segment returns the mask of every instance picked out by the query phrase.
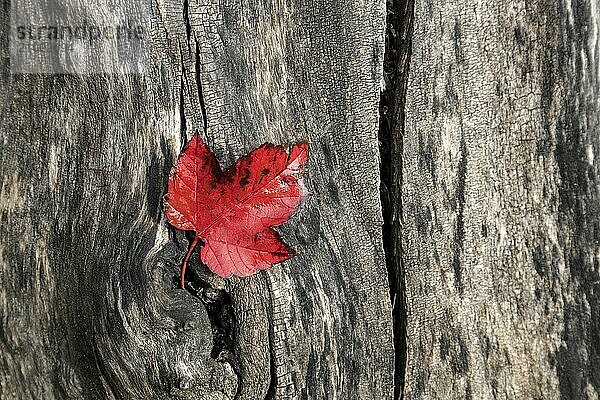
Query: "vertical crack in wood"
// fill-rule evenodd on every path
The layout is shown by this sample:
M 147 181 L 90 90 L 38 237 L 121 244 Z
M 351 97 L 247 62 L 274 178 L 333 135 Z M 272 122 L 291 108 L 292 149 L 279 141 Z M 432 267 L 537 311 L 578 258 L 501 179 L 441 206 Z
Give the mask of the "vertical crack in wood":
M 196 83 L 201 112 L 202 113 L 203 129 L 204 133 L 207 134 L 207 116 L 206 109 L 203 92 L 203 87 L 201 79 L 201 68 L 200 51 L 198 41 L 196 38 L 195 43 L 195 71 Z
M 381 187 L 380 188 L 384 222 L 383 229 L 383 239 L 390 289 L 390 295 L 393 306 L 393 329 L 395 352 L 394 398 L 399 399 L 403 397 L 404 376 L 406 367 L 406 304 L 404 288 L 404 272 L 402 260 L 401 226 L 402 204 L 401 192 L 402 182 L 402 141 L 405 119 L 405 103 L 412 38 L 414 0 L 388 0 L 386 4 L 387 10 L 384 67 L 384 77 L 385 87 L 381 94 L 379 111 L 380 115 L 379 130 Z
M 273 320 L 273 306 L 272 299 L 270 299 L 269 303 L 271 306 L 271 311 L 267 314 L 268 320 L 269 353 L 270 381 L 268 389 L 264 400 L 272 400 L 275 398 L 277 386 L 277 375 L 276 360 L 276 356 L 274 348 L 275 344 L 275 334 Z M 271 289 L 271 285 L 269 283 L 269 289 Z M 272 292 L 269 290 L 269 294 Z
M 187 139 L 187 134 L 186 136 L 187 129 L 187 125 L 185 113 L 185 106 L 184 87 L 185 67 L 183 61 L 183 56 L 181 56 L 181 77 L 180 84 L 179 103 L 180 125 L 180 131 L 181 147 L 185 146 Z
M 189 18 L 189 4 L 188 0 L 183 0 L 183 18 L 185 25 L 186 38 L 189 46 L 189 43 L 191 35 L 191 24 Z
M 207 312 L 213 337 L 213 345 L 210 356 L 219 362 L 228 363 L 232 368 L 237 378 L 237 389 L 234 397 L 238 398 L 243 387 L 242 375 L 239 360 L 235 352 L 235 343 L 237 324 L 232 297 L 226 290 L 216 287 L 203 277 L 197 266 L 200 261 L 196 262 L 191 259 L 185 282 L 185 289 L 202 302 Z M 193 30 L 189 16 L 189 0 L 184 0 L 182 13 L 185 26 L 186 44 L 180 43 L 181 77 L 180 100 L 181 133 L 182 147 L 187 143 L 187 129 L 185 93 L 189 94 L 192 89 L 190 85 L 192 81 L 188 75 L 193 70 L 202 119 L 203 130 L 206 135 L 207 128 L 207 117 L 201 77 L 202 66 L 200 56 L 200 46 L 194 33 L 194 44 L 191 43 Z M 192 99 L 191 110 L 192 129 L 197 130 L 196 116 L 197 110 Z M 188 241 L 193 239 L 189 236 Z M 190 61 L 194 64 L 192 68 Z
M 457 185 L 454 202 L 456 209 L 457 216 L 456 223 L 455 235 L 453 243 L 453 259 L 452 263 L 455 281 L 454 283 L 458 293 L 461 297 L 464 292 L 464 286 L 462 280 L 462 275 L 461 258 L 463 251 L 464 227 L 465 184 L 467 171 L 467 150 L 464 136 L 461 132 L 460 149 L 460 159 L 458 165 L 458 176 Z

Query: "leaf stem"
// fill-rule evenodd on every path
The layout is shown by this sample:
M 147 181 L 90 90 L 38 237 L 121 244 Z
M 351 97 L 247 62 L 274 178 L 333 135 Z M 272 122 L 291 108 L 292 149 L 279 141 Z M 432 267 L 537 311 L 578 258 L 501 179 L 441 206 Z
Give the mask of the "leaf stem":
M 199 240 L 200 236 L 200 235 L 196 234 L 192 242 L 184 259 L 182 267 L 181 280 L 181 288 L 183 289 L 185 288 L 184 284 L 185 280 L 185 274 L 187 263 L 191 255 Z

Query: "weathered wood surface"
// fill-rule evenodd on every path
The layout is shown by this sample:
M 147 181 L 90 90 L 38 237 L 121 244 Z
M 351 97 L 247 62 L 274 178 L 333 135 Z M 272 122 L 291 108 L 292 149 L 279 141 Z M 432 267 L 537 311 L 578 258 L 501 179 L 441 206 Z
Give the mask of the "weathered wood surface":
M 319 398 L 391 398 L 393 357 L 390 307 L 381 236 L 377 135 L 377 117 L 383 52 L 384 4 L 380 2 L 198 2 L 192 1 L 151 3 L 148 18 L 152 56 L 146 74 L 50 75 L 10 75 L 6 37 L 9 3 L 0 12 L 2 27 L 0 205 L 0 399 L 137 399 L 160 398 L 200 399 Z M 184 141 L 206 125 L 204 137 L 225 165 L 265 141 L 287 143 L 306 138 L 312 143 L 307 184 L 312 194 L 303 209 L 280 230 L 288 243 L 301 254 L 290 261 L 247 279 L 222 280 L 210 275 L 193 257 L 190 291 L 177 290 L 176 278 L 189 238 L 167 227 L 161 205 L 168 172 Z M 213 349 L 212 328 L 216 329 L 217 346 Z
M 600 388 L 600 216 L 599 180 L 600 128 L 600 6 L 597 1 L 470 1 L 448 2 L 415 1 L 413 45 L 406 101 L 406 126 L 402 149 L 402 244 L 405 285 L 407 338 L 405 399 L 597 399 Z
M 129 399 L 392 398 L 394 375 L 398 399 L 529 398 L 597 399 L 600 386 L 600 209 L 598 155 L 600 144 L 600 11 L 598 1 L 493 3 L 387 1 L 388 31 L 386 66 L 382 75 L 384 2 L 200 2 L 189 0 L 179 3 L 159 1 L 150 5 L 146 17 L 151 55 L 146 75 L 126 74 L 115 61 L 116 75 L 10 75 L 7 36 L 9 3 L 2 10 L 0 201 L 0 399 Z M 215 277 L 193 257 L 187 292 L 177 289 L 177 274 L 190 237 L 167 227 L 161 204 L 169 169 L 182 145 L 198 129 L 225 165 L 265 141 L 287 143 L 307 138 L 312 144 L 307 183 L 312 194 L 302 210 L 280 232 L 301 255 L 253 278 L 224 280 Z M 88 11 L 91 21 L 102 13 L 97 5 Z M 379 146 L 377 142 L 377 106 L 380 101 Z M 378 173 L 379 150 L 384 163 Z M 387 87 L 379 99 L 382 79 Z M 378 189 L 382 178 L 381 211 Z M 387 292 L 393 296 L 393 315 Z

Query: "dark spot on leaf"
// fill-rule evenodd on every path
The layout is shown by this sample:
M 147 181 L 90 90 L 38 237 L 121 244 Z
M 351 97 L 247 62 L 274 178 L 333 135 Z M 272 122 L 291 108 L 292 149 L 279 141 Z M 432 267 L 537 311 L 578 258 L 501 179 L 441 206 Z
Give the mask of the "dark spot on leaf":
M 239 183 L 241 186 L 245 186 L 249 183 L 249 179 L 251 174 L 250 170 L 247 168 L 243 170 L 242 170 L 240 174 L 240 178 Z
M 211 170 L 213 174 L 217 179 L 221 177 L 223 175 L 223 171 L 222 171 L 220 166 L 217 161 L 216 165 L 213 165 L 211 169 Z

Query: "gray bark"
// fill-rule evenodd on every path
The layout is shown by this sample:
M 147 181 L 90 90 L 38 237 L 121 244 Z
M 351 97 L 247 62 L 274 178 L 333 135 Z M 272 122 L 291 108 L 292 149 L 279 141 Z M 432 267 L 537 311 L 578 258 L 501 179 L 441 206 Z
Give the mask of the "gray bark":
M 4 399 L 137 399 L 160 398 L 203 399 L 314 398 L 390 398 L 393 390 L 393 354 L 390 305 L 381 234 L 377 134 L 377 110 L 381 80 L 385 12 L 382 2 L 321 3 L 289 2 L 190 2 L 158 2 L 152 3 L 147 16 L 151 54 L 146 74 L 126 74 L 115 61 L 113 74 L 10 74 L 8 51 L 8 6 L 0 12 L 2 27 L 0 214 L 0 397 Z M 284 144 L 307 138 L 311 144 L 307 183 L 311 196 L 301 211 L 280 229 L 287 243 L 300 253 L 292 260 L 249 278 L 224 280 L 209 274 L 194 255 L 188 291 L 178 290 L 176 280 L 190 237 L 168 227 L 161 207 L 168 173 L 183 143 L 198 129 L 224 166 L 266 141 Z M 101 8 L 87 13 L 88 20 L 101 20 Z M 68 6 L 61 18 L 70 21 Z
M 600 110 L 600 9 L 597 1 L 540 1 L 520 2 L 416 2 L 412 53 L 405 109 L 406 119 L 402 156 L 402 253 L 406 303 L 406 399 L 507 399 L 597 399 L 600 388 L 600 212 L 599 194 Z
M 384 2 L 210 1 L 185 0 L 181 3 L 153 2 L 148 10 L 123 8 L 122 13 L 144 14 L 150 53 L 145 74 L 130 74 L 116 61 L 108 61 L 112 74 L 10 74 L 8 3 L 0 12 L 2 31 L 0 115 L 0 399 L 277 399 L 281 398 L 342 399 L 597 399 L 600 386 L 600 9 L 597 1 L 469 2 L 387 1 L 386 57 L 383 69 L 385 15 Z M 177 289 L 177 277 L 191 236 L 168 227 L 161 207 L 169 171 L 183 145 L 198 130 L 225 166 L 264 142 L 291 143 L 305 138 L 312 144 L 306 184 L 312 194 L 302 209 L 278 230 L 299 256 L 249 278 L 217 278 L 193 255 L 186 290 Z M 107 11 L 97 6 L 86 11 L 88 20 L 102 20 Z M 60 15 L 66 22 L 78 19 L 65 8 Z

